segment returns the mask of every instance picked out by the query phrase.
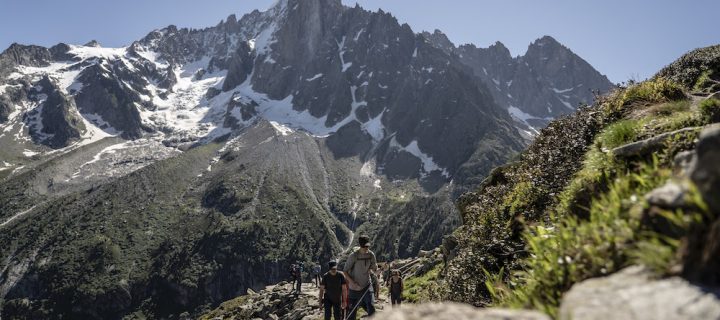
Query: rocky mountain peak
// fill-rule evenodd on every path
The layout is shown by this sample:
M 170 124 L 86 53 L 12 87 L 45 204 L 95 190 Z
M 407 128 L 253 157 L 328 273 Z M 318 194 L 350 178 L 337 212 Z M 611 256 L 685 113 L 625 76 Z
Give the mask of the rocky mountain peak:
M 454 51 L 455 46 L 443 32 L 437 29 L 436 28 L 432 34 L 426 31 L 421 34 L 435 47 L 439 48 L 448 54 Z
M 88 47 L 97 47 L 97 48 L 101 47 L 100 43 L 99 42 L 95 40 L 92 40 L 83 45 L 83 46 Z
M 511 59 L 512 57 L 510 51 L 502 42 L 498 41 L 495 42 L 495 43 L 488 47 L 488 50 L 501 57 L 508 58 L 506 59 Z

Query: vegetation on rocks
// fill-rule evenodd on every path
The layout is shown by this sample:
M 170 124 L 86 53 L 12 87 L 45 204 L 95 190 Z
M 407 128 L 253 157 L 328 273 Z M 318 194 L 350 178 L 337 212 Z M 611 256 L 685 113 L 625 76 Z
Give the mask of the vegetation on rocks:
M 518 160 L 493 171 L 477 191 L 464 195 L 459 204 L 464 225 L 443 243 L 448 255 L 447 265 L 438 278 L 446 289 L 443 298 L 483 306 L 489 305 L 538 309 L 556 318 L 562 296 L 575 284 L 586 279 L 611 274 L 631 265 L 640 264 L 660 276 L 682 273 L 687 256 L 687 247 L 699 227 L 715 221 L 717 213 L 709 210 L 703 197 L 685 177 L 683 155 L 695 148 L 701 128 L 718 121 L 720 103 L 714 98 L 690 98 L 691 94 L 707 94 L 705 84 L 700 91 L 695 83 L 712 81 L 720 54 L 707 55 L 707 51 L 699 50 L 668 67 L 652 79 L 639 83 L 632 83 L 598 99 L 594 105 L 580 110 L 577 114 L 551 123 Z M 659 189 L 667 193 L 663 188 L 682 191 L 679 204 L 662 202 L 664 194 L 649 196 Z M 686 73 L 688 63 L 698 68 L 698 72 Z

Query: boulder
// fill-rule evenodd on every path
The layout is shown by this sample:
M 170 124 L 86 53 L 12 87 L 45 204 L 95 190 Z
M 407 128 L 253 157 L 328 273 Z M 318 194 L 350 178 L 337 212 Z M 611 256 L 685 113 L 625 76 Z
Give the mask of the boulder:
M 678 130 L 661 134 L 650 138 L 635 142 L 630 143 L 616 148 L 612 149 L 612 153 L 617 157 L 627 157 L 642 156 L 662 148 L 665 142 L 669 139 L 680 134 L 691 133 L 698 130 L 700 127 L 689 127 Z
M 576 284 L 563 298 L 560 309 L 559 318 L 577 320 L 624 319 L 632 320 L 711 319 L 720 319 L 720 300 L 718 296 L 719 291 L 696 286 L 681 278 L 675 277 L 658 280 L 654 280 L 651 273 L 642 267 L 633 266 L 607 277 L 592 279 Z
M 453 303 L 432 303 L 428 304 L 413 305 L 410 307 L 397 308 L 390 311 L 376 314 L 373 319 L 378 320 L 410 320 L 421 319 L 444 320 L 546 320 L 551 319 L 546 315 L 536 311 L 520 310 L 494 309 L 481 309 L 473 307 L 469 305 Z
M 703 223 L 693 225 L 688 237 L 682 247 L 683 265 L 683 275 L 689 279 L 709 285 L 720 285 L 720 232 L 720 219 L 718 219 L 720 211 L 720 165 L 720 125 L 714 125 L 701 132 L 696 150 L 696 154 L 688 171 L 690 178 L 696 186 L 698 191 L 707 205 L 710 212 Z
M 696 149 L 696 155 L 690 167 L 689 172 L 690 178 L 696 185 L 709 206 L 711 211 L 715 213 L 720 213 L 720 197 L 717 196 L 720 194 L 720 166 L 717 165 L 720 163 L 720 125 L 714 125 L 702 131 Z
M 648 204 L 658 206 L 664 208 L 677 208 L 685 205 L 685 199 L 688 192 L 687 187 L 681 184 L 670 181 L 662 186 L 653 190 L 645 196 Z

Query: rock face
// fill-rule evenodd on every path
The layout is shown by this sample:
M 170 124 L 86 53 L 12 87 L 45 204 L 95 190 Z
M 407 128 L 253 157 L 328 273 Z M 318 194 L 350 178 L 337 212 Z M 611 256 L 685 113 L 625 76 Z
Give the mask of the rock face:
M 35 123 L 28 123 L 30 128 L 30 133 L 36 141 L 56 149 L 68 146 L 72 142 L 80 139 L 85 130 L 85 126 L 76 110 L 77 110 L 74 101 L 65 95 L 45 76 L 38 84 L 37 88 L 41 88 L 39 91 L 31 93 L 35 95 L 36 99 L 44 99 L 36 110 L 37 114 L 30 113 L 27 122 L 30 122 L 32 117 L 35 116 Z
M 546 36 L 531 43 L 525 56 L 512 57 L 509 50 L 499 41 L 488 48 L 478 48 L 471 44 L 455 47 L 444 34 L 437 30 L 433 34 L 427 33 L 423 34 L 434 46 L 450 54 L 457 55 L 462 63 L 471 68 L 474 72 L 487 86 L 498 104 L 507 108 L 517 121 L 538 129 L 543 127 L 552 119 L 574 112 L 580 104 L 591 104 L 593 100 L 593 91 L 604 93 L 612 89 L 613 85 L 606 77 L 598 72 L 588 63 L 551 37 Z
M 707 201 L 711 211 L 716 212 L 720 212 L 720 200 L 716 195 L 720 194 L 720 169 L 717 165 L 720 160 L 720 151 L 718 148 L 720 145 L 720 125 L 716 125 L 702 131 L 699 140 L 696 150 L 696 155 L 691 166 L 689 175 Z
M 720 286 L 720 262 L 717 258 L 720 253 L 720 217 L 720 172 L 717 164 L 720 159 L 720 126 L 716 124 L 702 131 L 695 151 L 695 155 L 688 170 L 688 175 L 699 191 L 708 207 L 708 220 L 691 231 L 685 248 L 683 272 L 688 279 L 709 285 Z
M 546 315 L 535 311 L 492 309 L 480 309 L 467 305 L 452 303 L 435 303 L 431 304 L 423 304 L 408 306 L 382 313 L 378 313 L 373 319 L 384 320 L 417 320 L 421 319 L 454 320 L 547 320 L 551 319 Z
M 605 319 L 701 319 L 720 319 L 720 291 L 695 286 L 680 278 L 676 277 L 658 280 L 652 279 L 649 274 L 640 267 L 631 267 L 608 277 L 588 280 L 576 285 L 564 296 L 560 310 L 560 319 L 584 320 Z

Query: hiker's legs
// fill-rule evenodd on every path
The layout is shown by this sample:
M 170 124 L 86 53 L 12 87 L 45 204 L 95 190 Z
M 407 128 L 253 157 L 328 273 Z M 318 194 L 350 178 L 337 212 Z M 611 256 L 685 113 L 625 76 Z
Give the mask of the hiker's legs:
M 333 304 L 327 299 L 323 299 L 324 303 L 324 320 L 331 320 L 332 313 L 333 309 L 332 311 Z
M 398 305 L 398 307 L 401 303 L 401 297 L 398 295 L 391 295 L 391 302 L 392 306 Z
M 348 306 L 349 310 L 348 309 L 349 314 L 348 314 L 346 319 L 351 320 L 355 320 L 356 318 L 357 309 L 361 306 L 357 305 L 360 303 L 360 299 L 363 295 L 363 291 L 359 291 L 349 290 L 348 297 L 348 302 L 349 302 Z
M 342 317 L 341 304 L 339 303 L 333 303 L 332 306 L 334 318 L 336 320 L 343 320 Z
M 367 290 L 366 294 L 364 295 L 362 300 L 361 305 L 366 312 L 367 312 L 368 316 L 372 316 L 375 312 L 374 301 L 373 303 L 374 297 L 374 293 Z
M 301 293 L 302 279 L 299 277 L 298 276 L 297 283 L 297 293 Z

